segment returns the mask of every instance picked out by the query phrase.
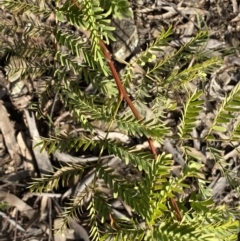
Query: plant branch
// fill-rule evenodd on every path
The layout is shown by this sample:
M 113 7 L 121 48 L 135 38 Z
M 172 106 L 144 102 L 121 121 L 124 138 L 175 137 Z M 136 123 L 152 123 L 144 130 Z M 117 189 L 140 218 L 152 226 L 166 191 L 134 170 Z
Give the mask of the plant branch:
M 128 95 L 124 87 L 113 63 L 111 55 L 109 51 L 103 41 L 99 39 L 99 44 L 101 47 L 104 55 L 107 61 L 109 66 L 112 73 L 112 75 L 118 88 L 120 101 L 124 99 L 127 103 L 137 120 L 141 121 L 143 119 L 142 118 L 134 105 Z M 175 199 L 174 198 L 170 198 L 170 200 L 171 204 L 175 211 L 176 215 L 178 221 L 181 222 L 182 218 L 182 215 L 177 204 Z M 154 147 L 152 138 L 147 137 L 150 149 L 153 155 L 155 160 L 157 159 L 157 155 L 155 147 Z M 90 38 L 90 32 L 79 28 L 80 31 L 86 35 L 89 40 Z
M 142 118 L 136 108 L 133 104 L 126 91 L 124 87 L 116 70 L 112 60 L 111 55 L 108 50 L 104 43 L 100 40 L 99 39 L 99 43 L 103 51 L 105 57 L 108 63 L 114 79 L 119 91 L 119 95 L 120 99 L 125 99 L 125 100 L 133 113 L 137 120 L 141 121 L 142 119 Z M 154 159 L 158 158 L 157 157 L 157 154 L 151 138 L 148 138 L 148 142 L 152 153 L 154 155 Z
M 99 43 L 103 51 L 105 57 L 108 63 L 115 81 L 119 91 L 119 96 L 121 100 L 124 99 L 126 99 L 125 100 L 129 106 L 137 120 L 142 120 L 142 118 L 134 105 L 128 95 L 125 89 L 117 72 L 113 63 L 112 58 L 111 60 L 111 55 L 108 50 L 104 43 L 100 40 L 99 39 Z M 182 216 L 178 206 L 174 198 L 170 198 L 170 201 L 172 206 L 175 211 L 176 215 L 178 221 L 181 222 L 182 218 Z M 150 138 L 148 138 L 147 137 L 150 148 L 155 160 L 157 159 L 157 155 L 156 150 L 153 144 L 153 140 Z

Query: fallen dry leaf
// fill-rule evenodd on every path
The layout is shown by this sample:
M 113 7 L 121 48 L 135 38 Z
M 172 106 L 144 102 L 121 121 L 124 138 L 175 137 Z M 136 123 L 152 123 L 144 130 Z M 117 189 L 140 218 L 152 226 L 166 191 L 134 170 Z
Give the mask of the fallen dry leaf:
M 14 161 L 17 167 L 21 165 L 22 164 L 22 160 L 21 160 L 19 147 L 15 137 L 15 131 L 12 123 L 8 116 L 10 116 L 9 115 L 5 107 L 4 107 L 2 102 L 0 100 L 0 129 L 2 133 L 5 143 L 5 144 L 10 155 L 12 160 Z

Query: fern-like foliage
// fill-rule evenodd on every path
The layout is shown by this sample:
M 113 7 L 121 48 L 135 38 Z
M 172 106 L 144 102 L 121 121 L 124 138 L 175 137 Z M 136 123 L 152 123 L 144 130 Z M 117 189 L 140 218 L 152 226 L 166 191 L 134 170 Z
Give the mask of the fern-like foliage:
M 70 217 L 81 218 L 83 212 L 87 213 L 91 240 L 198 240 L 207 241 L 236 239 L 238 224 L 232 211 L 223 206 L 216 207 L 211 199 L 207 181 L 203 178 L 202 167 L 184 146 L 186 140 L 192 140 L 192 131 L 197 126 L 196 122 L 205 104 L 203 86 L 209 72 L 221 65 L 222 58 L 209 58 L 200 50 L 208 37 L 208 32 L 200 32 L 186 42 L 177 43 L 172 40 L 172 27 L 163 32 L 149 46 L 126 65 L 122 78 L 123 86 L 132 93 L 134 104 L 139 103 L 146 106 L 146 100 L 151 98 L 151 103 L 147 103 L 149 108 L 155 115 L 136 120 L 132 113 L 127 112 L 125 104 L 119 96 L 119 89 L 115 83 L 103 50 L 100 41 L 108 44 L 115 40 L 113 36 L 114 29 L 111 25 L 111 17 L 128 17 L 132 14 L 127 0 L 89 0 L 79 1 L 73 0 L 55 1 L 55 5 L 46 1 L 30 1 L 1 0 L 0 4 L 12 14 L 14 21 L 7 23 L 0 20 L 0 54 L 6 57 L 5 71 L 9 81 L 16 82 L 24 78 L 29 81 L 45 76 L 50 79 L 49 89 L 57 96 L 65 111 L 70 113 L 70 124 L 75 123 L 81 130 L 80 134 L 71 131 L 59 134 L 57 128 L 53 128 L 53 117 L 51 113 L 42 117 L 49 120 L 48 124 L 52 131 L 52 138 L 43 138 L 39 144 L 50 154 L 57 152 L 96 152 L 100 155 L 96 161 L 82 165 L 62 165 L 51 174 L 39 179 L 32 180 L 30 187 L 33 191 L 46 192 L 58 190 L 60 186 L 67 187 L 73 176 L 78 177 L 79 181 L 62 214 L 65 224 Z M 239 140 L 240 125 L 239 118 L 240 90 L 239 83 L 222 102 L 208 131 L 203 138 L 207 143 L 209 149 L 218 160 L 221 153 L 214 150 L 209 140 L 217 140 L 214 131 L 229 132 L 230 137 L 229 141 Z M 165 139 L 173 139 L 185 148 L 185 165 L 175 176 L 173 165 L 174 157 L 162 151 L 156 159 L 147 148 L 139 150 L 135 147 L 109 138 L 109 133 L 114 130 L 137 139 L 151 138 L 163 145 Z M 122 162 L 133 166 L 142 173 L 142 179 L 131 181 L 116 172 L 116 160 L 119 166 Z M 180 118 L 176 136 L 166 122 L 168 110 L 179 110 Z M 112 204 L 112 200 L 117 200 L 130 208 L 131 215 L 120 214 Z M 186 205 L 185 191 L 191 189 L 188 179 L 195 180 L 199 188 L 198 192 L 191 191 Z M 176 199 L 182 216 L 182 221 L 178 223 L 170 199 Z M 144 69 L 139 81 L 135 78 L 134 65 Z M 113 154 L 116 159 L 102 161 L 101 157 L 103 153 Z M 100 138 L 97 134 L 101 128 L 95 123 L 103 123 L 105 136 Z M 179 105 L 175 93 L 181 93 L 185 101 Z M 226 127 L 237 118 L 237 120 L 232 131 Z M 165 47 L 170 47 L 175 50 L 162 54 Z M 198 89 L 189 88 L 190 83 L 195 83 Z M 86 86 L 91 87 L 93 91 L 86 91 Z M 195 62 L 191 65 L 187 64 L 194 58 Z M 41 109 L 41 103 L 37 103 L 37 109 Z
M 185 105 L 184 106 L 184 111 L 182 114 L 182 118 L 181 123 L 178 127 L 179 131 L 179 137 L 182 138 L 186 137 L 189 138 L 193 129 L 196 125 L 196 120 L 198 113 L 202 110 L 204 101 L 203 100 L 199 100 L 199 98 L 202 94 L 202 92 L 198 92 L 198 94 L 195 90 L 194 92 L 187 100 Z
M 240 87 L 239 82 L 232 90 L 229 95 L 228 97 L 223 100 L 221 105 L 219 108 L 213 121 L 212 127 L 209 130 L 207 137 L 211 138 L 212 136 L 211 134 L 213 130 L 216 130 L 221 132 L 225 132 L 227 131 L 227 127 L 225 126 L 234 121 L 235 117 L 239 113 L 239 109 L 238 109 L 240 101 L 239 94 L 240 96 Z M 235 134 L 236 130 L 235 128 L 234 128 L 231 140 L 236 140 Z

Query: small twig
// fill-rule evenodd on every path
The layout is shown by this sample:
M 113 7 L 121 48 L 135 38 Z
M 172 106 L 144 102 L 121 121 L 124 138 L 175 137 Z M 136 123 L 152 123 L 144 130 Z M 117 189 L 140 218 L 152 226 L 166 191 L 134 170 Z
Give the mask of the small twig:
M 210 184 L 208 187 L 211 188 L 213 188 L 216 184 L 221 176 L 221 175 L 219 172 L 216 177 L 214 179 Z
M 48 241 L 49 241 L 53 240 L 52 236 L 53 238 L 52 232 L 53 228 L 52 225 L 53 227 L 52 222 L 52 217 L 53 219 L 52 214 L 52 202 L 51 198 L 48 198 L 48 202 L 49 214 L 49 232 Z
M 98 157 L 78 157 L 72 156 L 66 153 L 62 153 L 62 152 L 57 151 L 52 155 L 60 162 L 72 163 L 81 164 L 88 164 L 94 162 L 96 162 L 98 159 Z M 100 160 L 114 157 L 114 155 L 109 155 L 105 156 L 102 156 Z
M 17 225 L 18 217 L 18 212 L 15 208 L 16 211 L 15 214 L 16 212 L 15 219 L 16 224 L 13 226 L 15 227 L 14 232 L 14 241 L 18 240 L 17 239 L 17 232 L 18 228 L 17 227 L 18 223 Z M 14 187 L 15 190 L 14 190 L 16 193 L 16 188 Z
M 17 223 L 17 221 L 12 219 L 3 212 L 0 211 L 0 216 L 2 216 L 2 217 L 7 219 L 9 223 L 13 225 L 16 229 L 17 231 L 17 229 L 23 232 L 27 232 L 26 231 L 22 226 Z M 14 240 L 16 237 L 16 233 L 15 233 L 14 237 L 15 235 Z
M 50 114 L 50 119 L 52 119 L 54 110 L 56 105 L 57 100 L 58 98 L 59 90 L 58 90 L 55 95 L 54 98 L 51 109 Z
M 54 198 L 61 198 L 62 194 L 58 193 L 42 193 L 44 192 L 39 193 L 31 192 L 27 192 L 29 193 L 25 193 L 22 199 L 24 201 L 28 200 L 27 199 L 32 197 L 35 196 L 39 197 L 39 196 L 43 197 Z
M 63 113 L 55 120 L 54 125 L 54 126 L 58 126 L 56 125 L 66 117 L 72 114 L 68 111 L 67 111 Z

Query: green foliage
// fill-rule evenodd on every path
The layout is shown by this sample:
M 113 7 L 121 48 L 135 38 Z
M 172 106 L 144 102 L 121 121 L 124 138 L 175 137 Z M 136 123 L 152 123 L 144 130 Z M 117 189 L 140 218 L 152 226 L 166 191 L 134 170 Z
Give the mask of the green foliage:
M 4 202 L 0 202 L 0 211 L 5 212 L 8 208 L 9 207 L 8 203 Z
M 195 93 L 197 92 L 195 90 L 194 92 L 187 100 L 185 105 L 184 106 L 184 111 L 182 114 L 182 119 L 180 125 L 178 126 L 179 132 L 179 137 L 182 138 L 187 137 L 188 139 L 191 135 L 192 130 L 196 125 L 196 118 L 198 117 L 198 113 L 202 110 L 204 102 L 203 100 L 199 100 L 199 98 L 202 94 L 202 92 Z
M 71 217 L 79 217 L 84 210 L 88 212 L 91 240 L 198 240 L 211 241 L 236 239 L 238 224 L 232 212 L 224 206 L 216 207 L 212 201 L 207 186 L 207 181 L 202 178 L 202 165 L 197 162 L 195 158 L 186 151 L 185 156 L 186 166 L 182 168 L 179 175 L 173 176 L 173 157 L 163 151 L 154 161 L 153 155 L 147 150 L 138 150 L 118 140 L 112 140 L 108 138 L 111 127 L 115 126 L 119 132 L 129 136 L 148 137 L 163 144 L 164 140 L 171 138 L 177 141 L 187 150 L 183 140 L 192 140 L 191 133 L 196 124 L 197 118 L 204 105 L 203 90 L 192 90 L 187 84 L 197 81 L 205 82 L 207 74 L 221 64 L 222 58 L 207 58 L 200 49 L 208 37 L 208 32 L 200 32 L 187 42 L 178 47 L 175 52 L 163 54 L 161 59 L 158 54 L 163 52 L 163 47 L 171 45 L 172 28 L 166 30 L 131 62 L 128 63 L 122 76 L 124 86 L 130 90 L 136 83 L 132 65 L 136 64 L 146 69 L 134 93 L 134 102 L 144 104 L 147 98 L 152 97 L 151 105 L 155 116 L 136 120 L 132 114 L 126 114 L 124 105 L 118 98 L 118 91 L 99 42 L 100 39 L 107 44 L 114 39 L 112 34 L 114 29 L 110 24 L 112 16 L 120 18 L 132 16 L 128 0 L 114 1 L 103 0 L 99 1 L 92 0 L 78 1 L 71 0 L 57 1 L 55 7 L 35 1 L 21 1 L 5 0 L 0 2 L 16 18 L 32 13 L 38 16 L 31 20 L 31 27 L 26 31 L 26 21 L 19 22 L 18 26 L 8 25 L 0 23 L 1 32 L 16 37 L 16 32 L 21 28 L 22 37 L 13 41 L 1 40 L 0 52 L 7 56 L 8 63 L 6 70 L 7 78 L 17 82 L 23 75 L 25 79 L 46 76 L 53 80 L 51 88 L 59 97 L 65 109 L 71 113 L 72 121 L 82 129 L 79 136 L 72 133 L 58 133 L 56 129 L 52 138 L 43 138 L 39 144 L 50 153 L 63 152 L 99 151 L 99 159 L 95 162 L 82 165 L 63 165 L 50 175 L 31 181 L 31 190 L 42 192 L 49 192 L 68 185 L 69 180 L 76 176 L 83 181 L 81 188 L 84 194 L 74 195 L 62 214 L 65 223 Z M 239 83 L 222 102 L 208 132 L 204 138 L 217 160 L 220 154 L 212 148 L 208 141 L 214 139 L 213 131 L 227 132 L 226 125 L 233 120 L 239 111 L 240 99 L 240 87 Z M 113 154 L 128 165 L 132 164 L 143 173 L 144 178 L 130 182 L 115 171 L 113 167 L 101 162 L 102 152 Z M 190 209 L 186 207 L 184 198 L 180 198 L 177 202 L 184 217 L 180 223 L 176 222 L 176 216 L 169 202 L 169 198 L 181 197 L 190 186 L 185 180 L 194 179 L 198 183 L 199 193 L 191 192 L 189 200 Z M 143 221 L 137 221 L 131 217 L 118 218 L 109 200 L 117 198 L 130 207 L 134 214 L 139 215 Z M 177 136 L 172 134 L 165 121 L 168 111 L 179 107 L 181 115 Z M 98 130 L 93 121 L 104 123 L 107 127 L 105 137 L 93 138 L 97 136 Z M 55 17 L 53 27 L 38 23 L 38 17 L 48 18 L 51 14 Z M 240 131 L 239 119 L 231 133 L 231 140 L 238 140 Z M 185 100 L 181 107 L 173 97 L 175 91 L 183 94 Z M 110 190 L 110 197 L 99 188 L 98 181 L 103 181 L 106 188 Z M 87 93 L 83 87 L 90 84 L 97 90 L 94 94 Z M 86 35 L 77 35 L 69 30 L 73 26 Z M 193 65 L 188 65 L 192 58 L 196 59 Z M 91 169 L 91 176 L 84 176 Z M 45 44 L 46 38 L 51 44 Z M 35 40 L 41 38 L 40 44 Z
M 228 124 L 232 121 L 234 121 L 235 117 L 239 112 L 240 96 L 240 87 L 239 82 L 232 90 L 228 97 L 225 98 L 222 102 L 221 106 L 220 106 L 213 122 L 213 124 L 209 131 L 207 135 L 207 138 L 211 138 L 211 134 L 213 130 L 216 130 L 221 132 L 225 132 L 227 131 L 227 127 L 223 126 Z M 231 140 L 236 140 L 237 138 L 236 134 L 235 133 L 237 132 L 238 124 L 234 130 L 233 129 Z
M 107 11 L 108 14 L 112 14 L 113 16 L 113 17 L 121 19 L 121 18 L 126 17 L 132 17 L 132 12 L 129 7 L 130 7 L 130 5 L 128 1 L 122 0 L 114 0 L 110 1 L 106 0 L 100 0 L 100 6 L 103 7 L 104 10 Z

